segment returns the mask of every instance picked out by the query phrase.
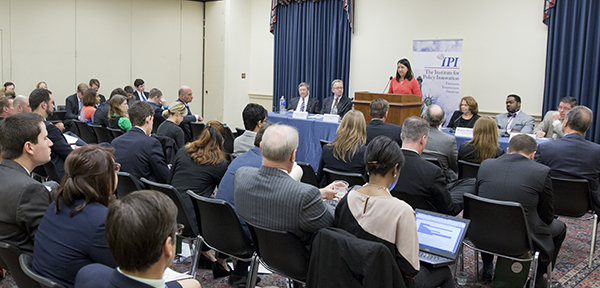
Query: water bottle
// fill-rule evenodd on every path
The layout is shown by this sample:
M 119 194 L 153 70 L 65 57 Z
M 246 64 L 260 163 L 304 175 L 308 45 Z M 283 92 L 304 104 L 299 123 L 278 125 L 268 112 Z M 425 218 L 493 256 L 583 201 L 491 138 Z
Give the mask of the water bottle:
M 282 95 L 280 99 L 280 103 L 279 112 L 281 114 L 285 114 L 286 110 L 286 101 L 284 96 Z

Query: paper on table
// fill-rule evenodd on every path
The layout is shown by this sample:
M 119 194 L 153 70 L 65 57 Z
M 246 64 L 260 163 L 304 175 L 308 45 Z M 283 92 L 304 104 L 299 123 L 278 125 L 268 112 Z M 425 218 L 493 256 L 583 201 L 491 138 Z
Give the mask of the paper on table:
M 63 134 L 66 139 L 68 144 L 73 145 L 76 143 L 77 139 L 76 137 L 71 136 L 67 134 Z

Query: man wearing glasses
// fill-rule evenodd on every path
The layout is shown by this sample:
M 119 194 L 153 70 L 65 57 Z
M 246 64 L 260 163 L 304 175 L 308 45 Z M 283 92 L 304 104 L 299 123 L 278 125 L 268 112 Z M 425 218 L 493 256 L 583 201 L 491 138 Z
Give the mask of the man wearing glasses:
M 332 82 L 332 91 L 335 95 L 330 97 L 325 98 L 322 107 L 321 114 L 338 114 L 342 118 L 346 113 L 352 109 L 352 102 L 348 97 L 343 95 L 344 89 L 342 80 L 337 79 Z
M 543 120 L 534 130 L 537 138 L 547 137 L 553 140 L 561 138 L 564 136 L 562 129 L 564 119 L 567 113 L 568 112 L 577 105 L 577 100 L 573 97 L 568 96 L 561 99 L 558 107 L 558 111 L 548 111 L 545 116 Z

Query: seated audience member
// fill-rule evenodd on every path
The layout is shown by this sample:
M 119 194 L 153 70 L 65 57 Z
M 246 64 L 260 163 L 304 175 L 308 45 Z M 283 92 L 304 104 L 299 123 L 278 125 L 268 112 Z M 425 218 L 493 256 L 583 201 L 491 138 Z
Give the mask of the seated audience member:
M 161 97 L 163 96 L 162 92 L 158 89 L 154 88 L 150 90 L 150 91 L 147 102 L 150 104 L 155 112 L 154 117 L 154 122 L 157 122 L 158 124 L 159 125 L 165 121 L 165 117 L 163 117 L 163 109 L 162 100 L 165 100 Z
M 293 111 L 303 112 L 307 112 L 313 114 L 318 114 L 320 109 L 319 106 L 319 100 L 313 97 L 309 97 L 309 84 L 303 82 L 298 85 L 299 97 L 292 98 L 288 103 L 287 109 Z
M 167 119 L 161 123 L 157 130 L 157 134 L 160 135 L 172 138 L 175 142 L 177 150 L 185 146 L 184 136 L 184 132 L 179 126 L 183 119 L 187 114 L 187 110 L 184 104 L 180 102 L 174 102 L 169 105 L 168 109 L 164 110 L 161 116 Z
M 15 113 L 14 105 L 14 101 L 13 99 L 6 96 L 2 96 L 1 98 L 0 96 L 0 120 L 1 120 Z
M 495 121 L 499 129 L 507 130 L 505 131 L 508 133 L 514 132 L 519 133 L 525 133 L 529 134 L 533 133 L 534 123 L 535 121 L 533 117 L 526 114 L 521 110 L 521 100 L 520 96 L 513 94 L 507 96 L 506 103 L 506 108 L 508 113 L 504 113 L 496 115 Z
M 109 102 L 109 111 L 108 113 L 109 117 L 108 121 L 109 125 L 108 127 L 115 129 L 120 129 L 127 133 L 132 127 L 132 123 L 129 118 L 128 113 L 129 108 L 126 100 L 125 96 L 119 95 L 114 95 Z
M 236 204 L 236 210 L 241 219 L 250 224 L 266 228 L 291 232 L 298 236 L 305 244 L 309 244 L 312 234 L 325 227 L 331 226 L 333 219 L 333 208 L 328 201 L 322 199 L 332 199 L 336 193 L 332 190 L 320 191 L 317 187 L 296 181 L 288 175 L 294 165 L 296 150 L 298 146 L 298 132 L 293 128 L 286 125 L 274 124 L 265 131 L 260 146 L 263 159 L 261 168 L 247 167 L 241 167 L 235 172 L 234 181 L 234 200 Z M 285 207 L 285 209 L 272 209 L 275 207 Z
M 134 83 L 135 89 L 134 93 L 132 96 L 133 102 L 139 100 L 144 102 L 148 100 L 149 93 L 145 91 L 145 83 L 143 79 L 137 78 L 139 79 L 135 79 Z
M 536 287 L 547 287 L 543 276 L 547 271 L 547 267 L 551 263 L 555 266 L 558 253 L 565 238 L 566 232 L 566 224 L 556 219 L 554 214 L 552 185 L 550 168 L 533 161 L 537 146 L 535 139 L 526 135 L 516 135 L 510 140 L 508 150 L 509 154 L 504 155 L 496 159 L 490 159 L 483 162 L 478 170 L 476 189 L 478 195 L 486 198 L 504 201 L 515 201 L 522 205 L 526 216 L 534 249 L 540 252 L 540 256 L 537 271 Z M 482 259 L 484 264 L 483 273 L 484 278 L 491 279 L 493 274 L 493 255 L 482 253 Z
M 588 180 L 596 213 L 600 213 L 600 193 L 599 189 L 600 163 L 600 145 L 584 139 L 583 135 L 589 128 L 593 120 L 593 113 L 588 107 L 582 106 L 576 106 L 566 114 L 562 129 L 564 136 L 560 139 L 539 144 L 535 158 L 537 162 L 545 165 L 551 168 L 551 176 L 555 177 L 564 178 L 575 179 L 579 178 Z
M 78 120 L 80 112 L 83 107 L 83 96 L 85 92 L 90 88 L 84 83 L 80 83 L 77 87 L 77 92 L 67 97 L 65 101 L 66 105 L 66 111 L 65 118 L 63 122 L 67 131 L 71 131 L 75 133 L 77 132 L 77 128 L 72 120 Z
M 446 178 L 446 183 L 452 182 L 456 180 L 458 171 L 457 156 L 458 153 L 457 148 L 456 138 L 453 136 L 440 131 L 439 128 L 442 124 L 445 118 L 445 111 L 438 105 L 433 104 L 427 107 L 425 114 L 423 117 L 429 124 L 429 132 L 426 144 L 421 156 L 427 158 L 434 158 L 439 161 Z
M 402 58 L 397 63 L 397 69 L 395 78 L 390 83 L 389 89 L 387 93 L 392 94 L 408 94 L 412 95 L 421 96 L 421 92 L 419 84 L 417 80 L 414 76 L 410 63 L 408 59 Z
M 189 107 L 189 103 L 191 103 L 194 97 L 192 89 L 186 85 L 180 87 L 178 91 L 178 97 L 177 102 L 181 102 L 185 105 L 189 115 L 186 115 L 180 125 L 180 126 L 184 132 L 186 143 L 193 141 L 191 131 L 190 123 L 198 121 L 203 121 L 203 119 L 200 115 L 196 115 L 192 113 L 191 109 Z
M 473 138 L 470 140 L 464 143 L 459 147 L 458 156 L 458 160 L 462 160 L 474 163 L 481 163 L 483 160 L 491 158 L 497 158 L 505 153 L 504 149 L 499 148 L 498 133 L 495 123 L 490 117 L 484 116 L 475 124 L 473 131 Z
M 366 169 L 369 174 L 369 182 L 362 187 L 350 190 L 337 206 L 335 213 L 334 226 L 341 228 L 360 238 L 383 243 L 390 249 L 396 260 L 408 287 L 413 287 L 413 279 L 417 287 L 454 287 L 454 282 L 450 270 L 447 266 L 440 268 L 434 268 L 427 264 L 419 263 L 419 245 L 414 211 L 407 203 L 392 196 L 389 189 L 394 189 L 398 180 L 404 161 L 403 153 L 395 141 L 385 136 L 378 136 L 369 144 L 365 155 Z
M 47 83 L 43 81 L 39 82 L 38 82 L 36 86 L 36 89 L 42 88 L 44 89 L 48 89 L 47 87 Z
M 13 106 L 16 114 L 21 113 L 28 112 L 32 112 L 29 102 L 29 98 L 23 95 L 18 95 L 14 98 L 13 102 Z
M 14 98 L 16 95 L 15 91 L 13 90 L 8 90 L 4 91 L 3 97 L 4 96 L 5 96 L 9 98 L 14 99 Z
M 560 101 L 558 107 L 558 111 L 548 111 L 543 119 L 533 131 L 537 138 L 547 137 L 553 140 L 561 138 L 565 135 L 562 130 L 564 119 L 568 111 L 577 106 L 577 100 L 573 97 L 563 97 Z
M 117 270 L 98 263 L 87 265 L 78 272 L 75 283 L 75 287 L 90 288 L 132 288 L 136 287 L 199 288 L 200 284 L 194 279 L 165 282 L 163 278 L 164 271 L 172 264 L 176 253 L 176 236 L 180 234 L 183 228 L 177 225 L 177 208 L 171 199 L 162 192 L 144 190 L 134 192 L 120 199 L 113 201 L 108 208 L 106 220 L 106 239 L 111 252 L 118 265 Z
M 93 119 L 93 124 L 98 125 L 100 125 L 104 127 L 109 127 L 109 119 L 110 99 L 112 99 L 114 95 L 120 95 L 124 96 L 126 94 L 124 90 L 120 88 L 116 88 L 112 90 L 112 91 L 109 98 L 109 101 L 105 101 L 100 103 L 96 108 L 96 110 L 94 113 Z
M 51 158 L 51 163 L 54 167 L 56 171 L 58 179 L 62 179 L 64 174 L 64 162 L 68 156 L 73 150 L 60 130 L 49 122 L 45 120 L 44 121 L 48 133 L 48 137 L 53 143 L 51 149 L 52 153 Z M 45 119 L 53 114 L 53 107 L 54 109 L 52 94 L 49 90 L 40 88 L 32 91 L 29 97 L 29 102 L 33 113 L 39 114 Z
M 54 202 L 48 207 L 36 233 L 34 249 L 33 269 L 39 274 L 54 280 L 67 287 L 73 287 L 76 275 L 80 268 L 92 263 L 101 263 L 114 268 L 118 266 L 110 253 L 105 237 L 104 224 L 110 197 L 116 189 L 117 182 L 116 171 L 119 166 L 114 162 L 111 149 L 91 144 L 75 150 L 70 154 L 65 163 L 65 171 L 66 175 L 54 196 Z
M 476 122 L 480 117 L 478 114 L 478 104 L 476 100 L 471 96 L 466 96 L 461 99 L 459 106 L 459 110 L 455 111 L 447 124 L 447 127 L 450 128 L 460 127 L 473 128 Z
M 80 112 L 79 120 L 88 124 L 93 124 L 95 109 L 96 111 L 96 105 L 99 104 L 99 99 L 97 90 L 92 89 L 88 89 L 84 94 L 83 99 L 83 107 Z
M 0 206 L 0 241 L 17 246 L 23 252 L 31 255 L 33 251 L 34 241 L 38 226 L 51 200 L 50 194 L 45 186 L 33 179 L 30 172 L 36 167 L 50 161 L 50 156 L 52 143 L 49 139 L 43 117 L 32 113 L 22 113 L 9 116 L 5 120 L 0 122 L 0 143 L 2 160 L 0 164 Z
M 254 140 L 256 133 L 259 129 L 265 122 L 268 114 L 267 110 L 261 105 L 253 103 L 247 104 L 242 113 L 244 124 L 246 131 L 241 135 L 234 140 L 234 151 L 232 155 L 236 157 L 246 152 L 254 147 Z
M 169 174 L 169 169 L 165 161 L 163 150 L 160 141 L 150 136 L 152 127 L 154 111 L 148 102 L 136 101 L 129 110 L 129 114 L 133 128 L 126 133 L 116 138 L 111 142 L 111 146 L 115 148 L 114 156 L 116 161 L 121 164 L 121 170 L 129 173 L 136 178 L 139 179 L 143 177 L 149 180 L 160 183 L 165 183 Z M 126 105 L 125 97 L 122 97 L 123 103 Z
M 365 169 L 364 154 L 367 148 L 364 145 L 366 141 L 366 128 L 364 116 L 359 110 L 351 110 L 342 119 L 341 123 L 336 132 L 337 136 L 333 142 L 323 146 L 321 158 L 317 174 L 317 178 L 322 188 L 328 183 L 323 168 L 326 168 L 342 172 L 365 174 Z
M 105 96 L 99 93 L 100 83 L 98 79 L 92 78 L 89 81 L 89 88 L 95 90 L 96 90 L 98 98 L 98 103 L 96 104 L 106 102 L 106 100 Z
M 320 114 L 338 114 L 342 119 L 348 111 L 352 110 L 353 106 L 352 101 L 348 97 L 343 95 L 344 89 L 342 80 L 337 79 L 332 81 L 332 91 L 335 95 L 326 98 L 323 100 L 323 104 Z
M 397 125 L 386 123 L 385 122 L 388 116 L 389 105 L 388 101 L 382 98 L 378 98 L 370 103 L 370 115 L 372 119 L 366 126 L 366 144 L 370 143 L 371 140 L 378 136 L 383 135 L 388 137 L 397 142 L 401 147 L 402 143 L 401 136 L 402 128 Z
M 122 95 L 127 97 L 127 101 L 129 106 L 138 99 L 135 98 L 137 97 L 133 97 L 134 91 L 133 87 L 129 85 L 123 88 L 126 93 Z
M 446 188 L 445 177 L 441 169 L 434 164 L 422 159 L 420 155 L 426 145 L 429 132 L 429 123 L 423 119 L 413 116 L 406 119 L 403 124 L 402 140 L 403 142 L 402 151 L 405 161 L 404 167 L 400 173 L 398 183 L 391 192 L 392 196 L 402 199 L 409 199 L 418 198 L 425 202 L 425 206 L 417 207 L 413 207 L 446 214 L 451 215 L 457 215 L 462 209 L 460 204 L 453 202 L 451 194 Z M 409 204 L 414 205 L 408 201 Z
M 4 86 L 5 90 L 7 91 L 9 90 L 14 91 L 15 87 L 15 84 L 12 82 L 5 82 L 3 86 Z

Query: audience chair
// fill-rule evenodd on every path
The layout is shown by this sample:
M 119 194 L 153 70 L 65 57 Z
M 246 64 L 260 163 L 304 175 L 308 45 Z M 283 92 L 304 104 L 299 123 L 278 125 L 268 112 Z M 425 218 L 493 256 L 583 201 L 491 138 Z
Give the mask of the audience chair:
M 88 125 L 92 128 L 95 135 L 98 143 L 104 143 L 102 142 L 110 143 L 113 139 L 106 128 L 100 125 Z
M 479 262 L 478 258 L 479 252 L 483 252 L 521 262 L 532 262 L 530 269 L 530 287 L 534 287 L 537 274 L 537 269 L 539 252 L 534 251 L 524 210 L 520 203 L 514 202 L 493 200 L 478 196 L 468 193 L 463 194 L 464 202 L 464 210 L 463 218 L 471 220 L 467 235 L 468 239 L 463 240 L 464 245 L 474 250 L 477 279 L 479 281 Z M 529 255 L 527 259 L 519 258 L 523 255 Z M 547 271 L 551 280 L 551 269 Z
M 236 138 L 242 135 L 246 130 L 241 128 L 236 127 L 235 130 L 236 128 L 237 135 L 236 133 Z
M 76 124 L 78 131 L 78 136 L 85 142 L 89 144 L 96 143 L 98 143 L 96 136 L 88 124 L 78 120 L 74 120 L 72 121 Z
M 367 181 L 364 178 L 362 174 L 358 173 L 351 173 L 338 171 L 331 169 L 327 168 L 323 168 L 328 183 L 330 183 L 336 180 L 343 180 L 349 183 L 349 188 L 355 185 L 360 185 L 360 186 L 364 185 Z
M 224 137 L 224 150 L 225 152 L 230 154 L 233 153 L 234 147 L 234 138 L 233 134 L 231 130 L 228 126 L 224 126 L 225 131 L 225 135 L 221 135 Z
M 458 160 L 458 179 L 471 178 L 475 178 L 477 175 L 478 170 L 480 166 L 480 164 L 469 162 L 462 160 Z
M 329 141 L 322 139 L 320 141 L 322 149 L 326 144 L 332 143 L 331 142 L 333 141 Z
M 132 192 L 144 189 L 140 183 L 139 180 L 129 173 L 120 171 L 117 174 L 118 180 L 116 192 L 116 197 L 121 198 Z
M 47 117 L 47 120 L 52 123 L 58 122 L 62 122 L 65 118 L 66 114 L 66 111 L 60 111 L 56 110 L 58 111 L 54 111 L 53 114 Z
M 197 219 L 193 211 L 188 211 L 183 205 L 183 201 L 182 197 L 187 197 L 180 194 L 175 187 L 171 186 L 172 185 L 157 183 L 141 177 L 141 180 L 149 189 L 158 191 L 163 193 L 169 197 L 174 202 L 178 209 L 177 222 L 184 225 L 184 228 L 182 232 L 181 237 L 187 241 L 190 245 L 191 248 L 194 243 L 196 244 L 192 252 L 192 264 L 188 273 L 194 278 L 195 278 L 197 271 L 199 253 L 203 242 L 200 236 L 199 230 L 199 226 L 197 223 Z
M 225 200 L 202 197 L 188 190 L 189 195 L 196 204 L 200 213 L 201 231 L 202 241 L 210 248 L 221 253 L 226 254 L 234 258 L 251 263 L 247 279 L 246 287 L 255 287 L 258 267 L 258 257 L 250 240 L 244 231 L 237 215 L 231 206 Z
M 190 129 L 192 133 L 192 141 L 193 141 L 197 140 L 203 131 L 205 127 L 205 124 L 200 122 L 190 122 L 189 125 L 190 125 Z
M 36 288 L 41 287 L 39 283 L 29 277 L 21 268 L 19 261 L 19 257 L 23 252 L 17 247 L 11 244 L 3 242 L 0 242 L 0 257 L 6 266 L 5 268 L 10 272 L 12 276 L 18 287 Z
M 123 130 L 119 129 L 111 128 L 107 127 L 106 129 L 107 129 L 109 133 L 112 137 L 114 139 L 124 134 L 125 132 Z
M 433 164 L 442 169 L 445 169 L 442 166 L 441 162 L 436 158 L 422 157 L 422 159 L 427 161 Z
M 56 111 L 53 112 L 55 113 L 59 111 L 65 111 L 66 114 L 66 105 L 56 105 Z
M 296 162 L 298 166 L 302 168 L 303 172 L 303 175 L 300 182 L 305 183 L 312 185 L 316 187 L 319 187 L 318 181 L 314 170 L 310 164 L 303 162 Z
M 590 211 L 591 216 L 584 218 L 585 220 L 592 219 L 592 233 L 590 245 L 590 253 L 588 263 L 588 268 L 591 268 L 595 247 L 598 217 L 593 208 L 591 194 L 588 180 L 584 179 L 566 179 L 551 177 L 554 196 L 554 206 L 555 214 L 562 217 L 576 218 L 580 218 L 584 216 Z
M 47 288 L 65 288 L 64 286 L 46 277 L 40 275 L 33 271 L 32 262 L 33 258 L 29 255 L 23 253 L 19 257 L 19 263 L 21 268 L 26 275 L 33 280 L 40 284 L 36 287 Z
M 282 275 L 290 280 L 298 282 L 305 283 L 308 271 L 309 251 L 299 238 L 290 232 L 283 231 L 279 231 L 252 225 L 251 223 L 246 222 L 248 226 L 254 241 L 256 251 L 264 266 L 269 270 L 275 273 Z

